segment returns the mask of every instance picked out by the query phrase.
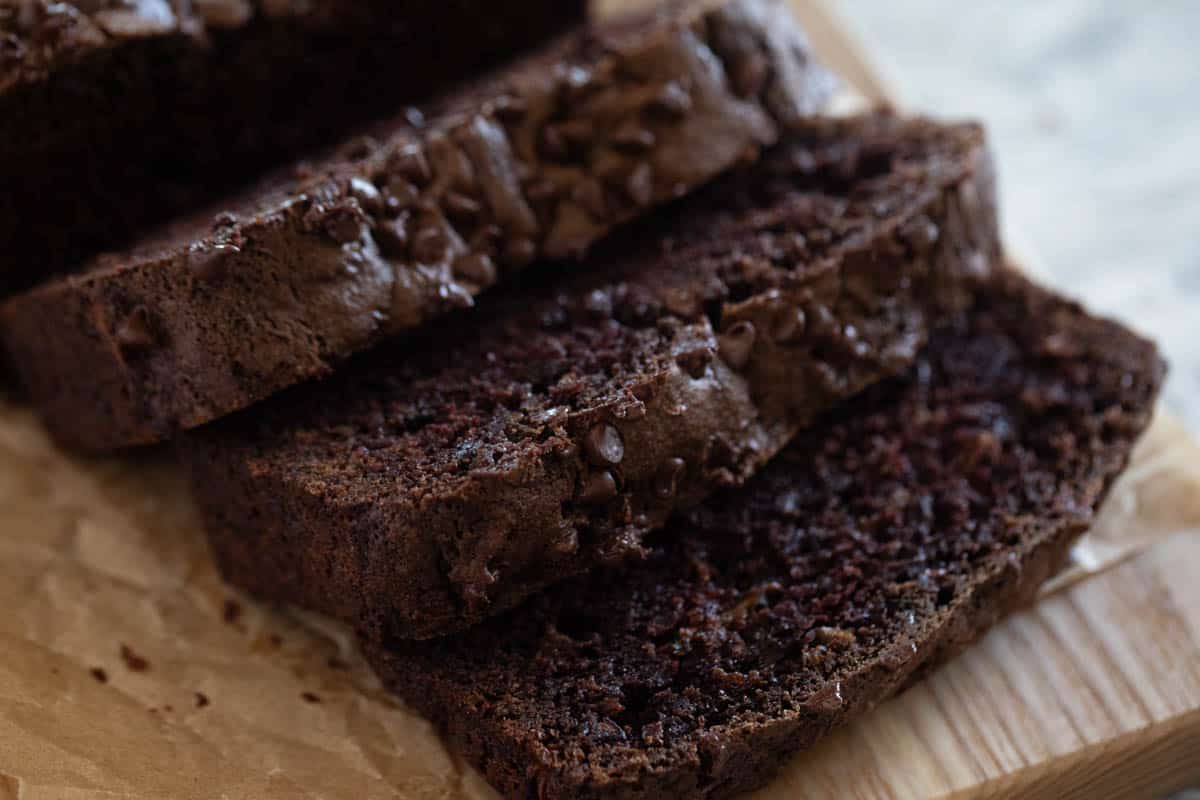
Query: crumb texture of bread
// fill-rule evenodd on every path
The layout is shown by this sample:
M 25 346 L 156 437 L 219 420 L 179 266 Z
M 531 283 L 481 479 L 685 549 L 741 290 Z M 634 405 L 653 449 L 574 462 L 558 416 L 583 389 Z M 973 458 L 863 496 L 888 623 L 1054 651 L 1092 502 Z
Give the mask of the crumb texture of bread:
M 326 375 L 350 355 L 472 303 L 478 294 L 542 258 L 559 259 L 566 270 L 601 236 L 708 181 L 777 141 L 781 128 L 822 108 L 833 80 L 811 57 L 804 33 L 781 0 L 729 0 L 717 6 L 676 2 L 647 15 L 582 27 L 439 99 L 369 128 L 331 153 L 265 180 L 261 186 L 142 240 L 133 250 L 100 256 L 82 271 L 11 298 L 0 308 L 0 337 L 24 386 L 59 441 L 84 450 L 106 450 L 160 441 L 243 408 L 294 384 Z
M 966 306 L 1000 257 L 990 164 L 980 128 L 874 114 L 803 124 L 761 159 L 602 245 L 573 277 L 540 270 L 468 311 L 359 358 L 328 382 L 298 389 L 184 437 L 183 447 L 218 560 L 227 579 L 263 597 L 328 613 L 377 638 L 424 638 L 467 627 L 574 573 L 641 555 L 643 536 L 717 489 L 739 486 L 815 418 L 868 386 L 906 370 L 938 321 Z
M 1148 422 L 1166 369 L 1152 344 L 1011 273 L 970 310 L 943 324 L 906 374 L 876 386 L 806 431 L 743 490 L 716 495 L 647 541 L 645 562 L 630 568 L 609 568 L 558 586 L 471 631 L 438 640 L 366 646 L 380 674 L 399 694 L 441 726 L 454 744 L 507 798 L 619 798 L 726 797 L 762 785 L 785 759 L 897 691 L 977 637 L 1004 614 L 1031 601 L 1088 524 Z

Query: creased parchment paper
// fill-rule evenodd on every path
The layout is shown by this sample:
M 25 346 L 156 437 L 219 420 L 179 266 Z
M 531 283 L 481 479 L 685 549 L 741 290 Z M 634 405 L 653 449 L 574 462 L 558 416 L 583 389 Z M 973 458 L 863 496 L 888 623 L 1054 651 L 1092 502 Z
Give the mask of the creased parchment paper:
M 208 555 L 179 471 L 165 451 L 121 459 L 84 460 L 58 452 L 28 411 L 0 399 L 0 772 L 0 798 L 25 800 L 113 798 L 493 798 L 486 784 L 448 752 L 428 725 L 381 691 L 337 626 L 266 609 L 222 586 Z M 1071 580 L 1079 580 L 1173 532 L 1200 528 L 1200 450 L 1171 418 L 1159 417 L 1092 534 L 1080 547 Z

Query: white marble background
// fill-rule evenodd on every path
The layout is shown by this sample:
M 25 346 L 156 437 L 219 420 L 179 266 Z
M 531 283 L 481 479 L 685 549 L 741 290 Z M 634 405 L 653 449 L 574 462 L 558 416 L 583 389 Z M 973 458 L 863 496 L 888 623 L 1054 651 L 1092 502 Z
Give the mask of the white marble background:
M 1200 432 L 1200 190 L 1200 0 L 876 0 L 833 0 L 833 5 L 910 107 L 947 116 L 974 116 L 988 123 L 998 156 L 1009 241 L 1047 280 L 1160 341 L 1172 365 L 1166 403 Z

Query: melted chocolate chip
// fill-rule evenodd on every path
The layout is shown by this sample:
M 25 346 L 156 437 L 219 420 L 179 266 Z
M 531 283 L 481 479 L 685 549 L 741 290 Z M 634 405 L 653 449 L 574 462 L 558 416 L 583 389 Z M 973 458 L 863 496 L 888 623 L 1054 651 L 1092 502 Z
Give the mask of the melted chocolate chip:
M 778 343 L 791 343 L 804 336 L 807 325 L 807 318 L 803 309 L 799 308 L 789 308 L 783 310 L 779 315 L 772 330 L 772 338 Z
M 618 493 L 616 482 L 611 472 L 604 470 L 592 474 L 587 478 L 578 496 L 578 500 L 585 505 L 596 506 L 606 504 L 616 497 Z
M 428 161 L 419 146 L 411 144 L 400 148 L 393 154 L 389 161 L 389 168 L 409 181 L 419 186 L 425 186 L 431 181 L 432 175 Z
M 557 126 L 547 126 L 542 131 L 538 141 L 539 153 L 548 160 L 556 162 L 562 162 L 567 160 L 569 153 L 568 143 Z
M 523 97 L 505 96 L 497 99 L 493 105 L 493 113 L 497 118 L 506 123 L 513 124 L 521 121 L 527 115 L 529 107 L 528 103 Z
M 601 423 L 591 427 L 584 440 L 584 451 L 590 462 L 597 466 L 616 466 L 621 462 L 624 456 L 624 445 L 620 432 L 613 425 Z
M 477 218 L 482 209 L 480 203 L 471 197 L 455 192 L 450 192 L 442 199 L 442 205 L 449 217 L 461 221 L 471 221 Z
M 922 256 L 927 255 L 932 252 L 940 237 L 940 231 L 937 225 L 926 216 L 922 215 L 910 221 L 902 230 L 902 235 L 915 254 Z
M 448 244 L 446 236 L 440 225 L 429 221 L 419 224 L 415 233 L 412 237 L 412 251 L 417 260 L 429 264 L 438 262 L 444 257 Z
M 360 177 L 352 177 L 349 182 L 348 190 L 350 195 L 356 199 L 361 207 L 370 214 L 377 214 L 382 212 L 384 208 L 384 202 L 381 194 L 374 184 Z
M 678 119 L 687 115 L 693 107 L 693 102 L 689 92 L 677 81 L 668 81 L 658 92 L 649 105 L 649 110 L 666 117 Z
M 377 225 L 374 235 L 381 252 L 385 257 L 394 258 L 402 258 L 408 254 L 408 233 L 407 228 L 408 218 L 406 214 L 395 219 L 385 220 Z
M 613 145 L 623 150 L 631 152 L 642 152 L 652 149 L 656 142 L 655 134 L 649 129 L 636 120 L 629 120 L 615 130 L 611 138 Z

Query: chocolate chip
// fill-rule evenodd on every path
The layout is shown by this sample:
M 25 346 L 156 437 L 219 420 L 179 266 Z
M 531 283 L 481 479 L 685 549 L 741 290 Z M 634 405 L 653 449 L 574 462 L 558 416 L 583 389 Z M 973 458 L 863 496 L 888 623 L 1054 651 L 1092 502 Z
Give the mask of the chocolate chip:
M 198 691 L 194 692 L 195 706 L 197 709 L 206 707 L 206 706 L 210 705 L 210 700 L 204 693 Z
M 469 196 L 455 192 L 451 192 L 443 197 L 442 205 L 449 217 L 462 221 L 470 221 L 476 219 L 482 210 L 479 202 Z
M 751 322 L 744 320 L 734 324 L 718 337 L 719 351 L 722 359 L 734 369 L 739 370 L 743 369 L 749 361 L 756 339 L 757 331 Z
M 464 288 L 456 284 L 450 283 L 438 287 L 438 296 L 448 307 L 456 309 L 463 309 L 472 307 L 474 304 L 474 299 L 471 293 Z
M 543 157 L 551 161 L 560 162 L 567 160 L 569 153 L 568 143 L 557 126 L 550 125 L 543 128 L 538 140 L 538 150 Z
M 412 238 L 412 251 L 417 260 L 429 264 L 436 263 L 444 257 L 448 244 L 446 236 L 440 225 L 433 223 L 423 223 L 417 229 Z
M 528 103 L 524 98 L 516 96 L 504 96 L 497 99 L 493 105 L 493 114 L 503 122 L 514 123 L 521 121 L 528 112 Z
M 240 248 L 231 244 L 216 244 L 206 248 L 200 247 L 189 250 L 187 258 L 189 265 L 198 279 L 203 282 L 217 282 L 226 276 L 229 259 L 241 252 Z
M 437 177 L 447 185 L 463 191 L 469 191 L 475 187 L 476 181 L 474 166 L 464 152 L 442 132 L 435 132 L 428 137 L 427 154 L 432 168 Z
M 301 698 L 306 702 L 312 704 L 318 704 L 322 702 L 320 697 L 314 693 L 305 691 L 301 693 Z
M 618 492 L 616 482 L 612 474 L 607 469 L 592 474 L 586 479 L 577 499 L 585 505 L 596 506 L 606 504 L 616 497 Z
M 691 111 L 693 104 L 690 94 L 678 81 L 670 81 L 662 86 L 649 105 L 650 110 L 664 116 L 677 119 L 685 116 Z
M 584 300 L 584 308 L 593 316 L 600 319 L 606 319 L 611 318 L 613 311 L 613 307 L 612 300 L 608 292 L 600 289 L 596 289 L 588 293 Z
M 590 462 L 597 466 L 616 466 L 621 462 L 624 456 L 624 445 L 620 432 L 612 425 L 605 423 L 600 423 L 593 426 L 584 438 L 583 449 Z
M 924 256 L 932 252 L 940 237 L 940 231 L 937 225 L 923 215 L 912 220 L 903 227 L 901 234 L 917 256 Z
M 336 242 L 344 244 L 356 241 L 361 238 L 365 222 L 359 209 L 356 205 L 340 205 L 334 207 L 327 212 L 323 224 L 324 231 Z
M 649 206 L 653 199 L 653 174 L 651 165 L 647 162 L 641 162 L 635 167 L 628 177 L 625 184 L 626 192 L 631 200 L 639 207 Z
M 525 267 L 534 261 L 537 255 L 537 246 L 533 240 L 522 237 L 518 237 L 509 241 L 505 248 L 504 257 L 505 263 L 515 268 Z
M 383 197 L 375 185 L 361 177 L 350 178 L 348 189 L 350 195 L 356 199 L 361 207 L 370 214 L 377 214 L 382 212 L 384 207 Z
M 419 198 L 419 189 L 404 178 L 397 175 L 389 176 L 384 189 L 385 207 L 388 213 L 394 215 L 415 205 Z
M 734 91 L 739 97 L 746 98 L 759 95 L 765 86 L 770 72 L 770 63 L 764 54 L 756 51 L 749 54 L 738 63 L 732 76 Z
M 839 323 L 831 310 L 823 304 L 816 304 L 808 308 L 806 313 L 807 329 L 816 337 L 827 340 L 840 339 L 841 331 Z
M 592 71 L 585 67 L 576 65 L 568 68 L 560 77 L 560 83 L 569 98 L 576 99 L 585 95 L 599 87 L 594 84 L 594 76 Z
M 399 148 L 393 153 L 389 160 L 389 168 L 418 186 L 425 186 L 431 181 L 432 175 L 428 161 L 418 145 L 410 144 Z
M 654 492 L 659 498 L 668 499 L 673 498 L 677 492 L 679 479 L 683 476 L 686 469 L 686 462 L 681 458 L 673 457 L 666 460 L 657 470 L 654 481 Z
M 408 216 L 405 214 L 395 219 L 385 220 L 379 223 L 375 231 L 375 238 L 382 254 L 390 258 L 401 258 L 408 254 L 408 235 L 407 228 Z
M 108 677 L 107 673 L 103 668 L 96 667 L 89 670 L 89 674 L 98 682 L 104 684 L 108 682 Z
M 490 286 L 495 283 L 497 276 L 497 270 L 493 261 L 487 254 L 475 252 L 463 255 L 454 262 L 453 267 L 454 275 L 482 287 Z
M 231 598 L 227 598 L 224 602 L 222 608 L 222 617 L 225 622 L 229 624 L 235 624 L 241 616 L 243 609 L 239 602 Z
M 804 310 L 800 308 L 787 308 L 780 313 L 772 330 L 772 337 L 776 342 L 783 343 L 792 342 L 804 336 L 806 329 L 807 320 Z
M 709 348 L 697 348 L 677 355 L 675 360 L 679 367 L 693 379 L 699 379 L 705 376 L 708 366 L 711 362 L 713 354 Z
M 603 185 L 597 180 L 593 178 L 584 178 L 574 188 L 572 192 L 572 199 L 590 215 L 597 220 L 605 220 L 608 215 L 608 206 Z
M 139 306 L 119 323 L 114 332 L 114 337 L 121 350 L 129 352 L 143 351 L 152 348 L 156 342 L 149 312 L 145 306 Z
M 612 135 L 611 139 L 614 146 L 620 149 L 631 152 L 643 152 L 654 147 L 656 138 L 653 132 L 640 124 L 637 120 L 628 120 L 616 129 Z

